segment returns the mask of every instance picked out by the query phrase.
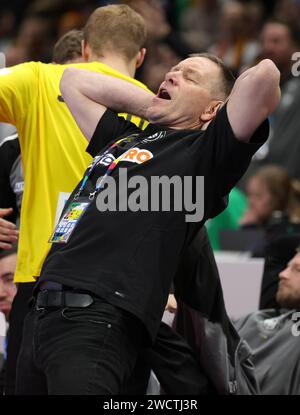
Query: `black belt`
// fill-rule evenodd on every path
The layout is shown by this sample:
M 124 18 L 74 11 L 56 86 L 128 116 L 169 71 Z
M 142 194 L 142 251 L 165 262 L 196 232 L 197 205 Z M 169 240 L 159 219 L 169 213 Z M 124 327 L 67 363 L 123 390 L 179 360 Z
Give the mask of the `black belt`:
M 79 307 L 84 308 L 90 306 L 94 301 L 91 295 L 67 291 L 43 290 L 37 293 L 35 304 L 35 308 L 56 307 L 54 308 L 73 307 Z

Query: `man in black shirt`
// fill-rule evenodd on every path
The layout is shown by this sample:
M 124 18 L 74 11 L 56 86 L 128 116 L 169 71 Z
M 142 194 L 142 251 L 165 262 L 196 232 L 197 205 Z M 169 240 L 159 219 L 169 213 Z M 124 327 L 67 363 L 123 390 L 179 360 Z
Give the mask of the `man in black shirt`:
M 278 71 L 272 61 L 264 61 L 247 71 L 237 80 L 231 93 L 232 78 L 222 62 L 208 54 L 183 60 L 167 74 L 156 97 L 130 86 L 126 82 L 87 71 L 67 69 L 62 79 L 61 90 L 65 100 L 83 133 L 90 142 L 87 151 L 95 157 L 82 180 L 72 194 L 51 239 L 53 246 L 45 261 L 36 291 L 34 306 L 25 323 L 23 344 L 18 367 L 17 393 L 82 394 L 98 394 L 119 393 L 123 384 L 132 371 L 140 349 L 155 340 L 172 281 L 188 246 L 205 221 L 219 212 L 224 198 L 246 170 L 253 154 L 268 137 L 268 122 L 264 121 L 277 105 L 280 96 Z M 154 178 L 166 176 L 170 179 L 179 178 L 179 183 L 189 183 L 182 192 L 204 204 L 200 210 L 184 197 L 184 208 L 161 209 L 152 194 L 151 203 L 147 204 Z M 125 109 L 129 112 L 144 116 L 153 122 L 143 132 L 102 105 L 104 103 L 117 111 Z M 198 193 L 202 181 L 198 177 L 204 177 L 204 188 Z M 132 187 L 138 183 L 144 193 Z M 174 203 L 183 200 L 174 194 Z M 193 215 L 189 206 L 194 206 Z

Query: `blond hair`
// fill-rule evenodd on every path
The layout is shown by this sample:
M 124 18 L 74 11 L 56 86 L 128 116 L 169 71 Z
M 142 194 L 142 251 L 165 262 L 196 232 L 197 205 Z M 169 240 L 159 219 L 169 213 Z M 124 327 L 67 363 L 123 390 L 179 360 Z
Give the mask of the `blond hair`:
M 124 5 L 110 5 L 98 8 L 92 13 L 87 22 L 84 29 L 84 38 L 95 55 L 100 57 L 103 56 L 104 52 L 110 49 L 115 52 L 121 54 L 128 62 L 133 59 L 144 45 L 146 38 L 146 27 L 143 17 L 128 6 Z

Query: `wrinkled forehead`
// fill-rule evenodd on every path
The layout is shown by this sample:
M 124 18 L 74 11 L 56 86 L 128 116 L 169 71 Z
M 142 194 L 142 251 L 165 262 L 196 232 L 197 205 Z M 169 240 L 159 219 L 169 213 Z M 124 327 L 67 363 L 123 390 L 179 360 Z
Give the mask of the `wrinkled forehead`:
M 216 63 L 205 57 L 190 57 L 179 62 L 173 69 L 181 70 L 186 69 L 190 69 L 200 73 L 201 74 L 205 74 L 214 72 L 218 73 L 220 69 Z

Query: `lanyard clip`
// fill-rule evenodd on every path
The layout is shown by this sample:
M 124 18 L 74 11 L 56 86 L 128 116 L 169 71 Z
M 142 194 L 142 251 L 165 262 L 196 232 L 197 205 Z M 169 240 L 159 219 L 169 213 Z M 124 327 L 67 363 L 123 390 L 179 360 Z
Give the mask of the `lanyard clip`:
M 78 199 L 80 195 L 80 190 L 79 192 L 75 194 L 74 199 L 75 200 L 77 200 Z
M 94 200 L 95 195 L 97 192 L 98 191 L 93 191 L 95 192 L 90 193 L 89 198 L 89 200 Z

